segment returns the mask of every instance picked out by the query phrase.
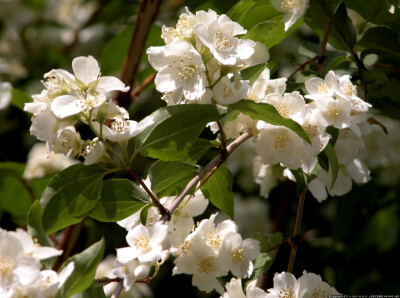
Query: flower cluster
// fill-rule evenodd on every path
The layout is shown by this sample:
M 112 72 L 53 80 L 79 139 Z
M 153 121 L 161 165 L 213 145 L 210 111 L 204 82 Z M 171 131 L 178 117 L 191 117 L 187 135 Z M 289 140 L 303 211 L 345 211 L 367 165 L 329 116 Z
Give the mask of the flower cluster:
M 193 232 L 187 236 L 183 243 L 177 247 L 171 249 L 171 253 L 177 257 L 174 262 L 175 266 L 173 270 L 173 274 L 179 274 L 183 273 L 193 275 L 192 284 L 196 286 L 203 291 L 209 292 L 214 289 L 221 294 L 223 293 L 223 288 L 217 278 L 223 276 L 227 275 L 229 270 L 235 276 L 244 278 L 250 276 L 253 271 L 253 264 L 251 261 L 255 259 L 259 253 L 260 249 L 259 241 L 252 239 L 242 239 L 241 235 L 237 232 L 237 226 L 232 220 L 226 220 L 216 225 L 214 222 L 216 213 L 209 218 L 201 221 Z
M 175 28 L 162 26 L 162 37 L 167 45 L 160 47 L 151 47 L 147 49 L 148 59 L 153 68 L 158 71 L 155 81 L 156 89 L 164 94 L 162 98 L 170 105 L 189 103 L 210 103 L 214 102 L 224 105 L 233 103 L 247 97 L 250 90 L 249 81 L 241 79 L 240 70 L 249 66 L 266 62 L 268 58 L 268 52 L 265 46 L 246 39 L 240 39 L 236 36 L 248 33 L 243 27 L 225 15 L 218 15 L 213 11 L 199 11 L 193 14 L 187 10 L 179 19 Z
M 267 293 L 261 289 L 256 287 L 256 280 L 249 283 L 246 288 L 246 293 L 244 293 L 242 288 L 241 279 L 232 278 L 230 282 L 225 285 L 227 291 L 223 294 L 222 298 L 267 298 L 290 297 L 296 298 L 305 297 L 327 297 L 330 295 L 341 295 L 336 290 L 336 289 L 323 282 L 320 276 L 313 273 L 308 273 L 304 271 L 302 276 L 297 280 L 291 273 L 285 272 L 279 273 L 281 274 L 276 273 L 273 280 L 274 284 L 274 287 L 267 290 Z
M 45 80 L 44 84 L 45 88 L 40 94 L 33 95 L 33 102 L 25 104 L 24 110 L 33 114 L 30 132 L 40 140 L 46 142 L 48 157 L 50 152 L 61 153 L 69 157 L 80 155 L 85 156 L 85 164 L 93 164 L 108 156 L 106 152 L 107 141 L 125 143 L 152 123 L 152 119 L 145 119 L 140 123 L 130 120 L 127 111 L 111 102 L 107 96 L 110 91 L 120 91 L 125 92 L 129 89 L 118 78 L 107 76 L 101 77 L 98 63 L 92 56 L 75 58 L 72 62 L 74 75 L 62 69 L 54 69 L 44 75 Z M 78 120 L 88 124 L 96 136 L 93 140 L 83 141 L 74 126 Z M 107 119 L 112 121 L 110 126 L 104 125 Z
M 60 255 L 62 251 L 49 247 L 41 247 L 37 242 L 36 244 L 28 233 L 20 229 L 15 232 L 0 229 L 0 296 L 5 298 L 10 297 L 55 297 L 58 289 L 61 288 L 74 269 L 74 262 L 69 263 L 59 274 L 52 270 L 41 270 L 41 260 Z
M 340 168 L 338 177 L 335 185 L 331 186 L 332 176 L 331 170 L 327 171 L 320 169 L 318 177 L 311 182 L 309 189 L 319 201 L 326 200 L 328 188 L 330 195 L 342 195 L 351 190 L 352 180 L 359 183 L 366 183 L 369 179 L 369 172 L 365 165 L 357 158 L 359 150 L 363 145 L 362 135 L 368 132 L 367 111 L 372 106 L 358 97 L 356 87 L 352 84 L 348 75 L 338 76 L 331 70 L 324 79 L 315 77 L 304 83 L 307 93 L 304 97 L 297 91 L 289 93 L 284 93 L 286 88 L 286 78 L 269 80 L 269 70 L 265 69 L 252 86 L 248 99 L 260 103 L 266 103 L 274 106 L 282 117 L 296 121 L 303 129 L 311 140 L 311 144 L 307 143 L 291 130 L 285 127 L 272 125 L 262 121 L 256 121 L 246 115 L 240 114 L 235 120 L 224 123 L 224 130 L 228 138 L 235 138 L 248 129 L 253 128 L 255 147 L 257 155 L 255 161 L 256 168 L 255 172 L 257 181 L 262 184 L 262 192 L 267 195 L 269 190 L 276 182 L 280 175 L 280 169 L 271 167 L 271 165 L 279 164 L 287 169 L 284 174 L 292 179 L 294 179 L 289 170 L 299 169 L 310 175 L 315 170 L 318 162 L 318 156 L 324 149 L 332 137 L 327 131 L 328 126 L 338 130 L 338 138 L 334 146 Z

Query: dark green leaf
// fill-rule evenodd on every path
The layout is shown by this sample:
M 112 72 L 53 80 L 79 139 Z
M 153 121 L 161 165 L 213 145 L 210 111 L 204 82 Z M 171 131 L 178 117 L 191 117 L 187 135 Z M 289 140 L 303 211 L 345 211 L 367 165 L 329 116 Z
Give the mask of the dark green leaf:
M 143 225 L 146 225 L 147 217 L 148 212 L 151 207 L 153 207 L 152 205 L 148 205 L 146 206 L 141 210 L 140 215 L 140 220 Z
M 210 105 L 181 105 L 164 107 L 157 110 L 151 116 L 155 123 L 144 130 L 144 131 L 134 138 L 136 151 L 142 151 L 142 154 L 146 156 L 150 150 L 163 150 L 173 147 L 177 150 L 183 150 L 187 142 L 195 139 L 209 122 L 218 120 L 227 114 L 227 108 L 221 106 L 208 104 Z M 143 153 L 143 149 L 148 151 Z
M 188 182 L 197 174 L 196 168 L 192 165 L 180 162 L 170 162 L 158 161 L 151 166 L 148 174 L 151 181 L 151 186 L 154 191 L 161 197 L 166 196 L 178 195 L 185 187 Z
M 284 39 L 285 35 L 285 27 L 284 23 L 280 20 L 281 18 L 280 16 L 275 19 L 269 20 L 258 24 L 251 28 L 248 32 L 243 38 L 249 39 L 260 42 L 264 43 L 269 50 L 273 46 L 280 43 Z
M 140 210 L 144 206 L 149 203 L 148 195 L 135 183 L 127 179 L 111 179 L 103 181 L 103 185 L 101 193 L 101 197 L 95 208 L 90 214 L 91 217 L 102 222 L 115 222 L 123 219 Z
M 389 28 L 385 27 L 373 27 L 368 30 L 363 36 L 361 40 L 360 40 L 358 44 L 363 47 L 369 50 L 373 49 L 388 53 L 395 56 L 400 57 L 400 35 L 394 31 Z
M 91 285 L 82 292 L 72 295 L 71 298 L 106 298 L 106 296 L 103 289 L 103 285 L 98 282 L 99 281 L 94 280 Z
M 206 198 L 210 200 L 211 203 L 222 211 L 230 217 L 233 218 L 234 208 L 233 195 L 232 188 L 233 178 L 231 173 L 229 169 L 225 165 L 221 165 L 216 171 L 204 184 L 200 189 Z
M 195 164 L 209 149 L 215 146 L 215 144 L 208 140 L 200 138 L 195 138 L 197 139 L 187 141 L 182 147 L 174 142 L 170 142 L 167 147 L 164 147 L 160 149 L 156 149 L 148 148 L 140 153 L 145 156 L 165 161 L 179 161 L 191 164 Z
M 41 199 L 41 203 L 43 210 L 43 214 L 42 221 L 45 232 L 48 234 L 55 232 L 70 225 L 80 222 L 82 218 L 88 215 L 95 207 L 100 197 L 103 176 L 107 173 L 107 170 L 103 169 L 96 165 L 86 166 L 82 164 L 78 164 L 70 167 L 55 175 L 43 193 Z
M 351 52 L 356 42 L 356 33 L 353 25 L 347 14 L 345 5 L 342 3 L 338 7 L 334 17 L 328 41 L 331 45 L 340 50 Z M 307 24 L 312 28 L 314 32 L 322 38 L 325 32 L 330 13 L 324 0 L 310 1 L 310 6 L 304 18 Z
M 339 170 L 339 166 L 337 158 L 336 153 L 333 147 L 330 143 L 328 143 L 322 153 L 325 154 L 328 159 L 330 168 L 332 173 L 332 176 L 331 187 L 333 187 L 336 181 L 338 174 Z
M 59 272 L 68 264 L 71 262 L 74 262 L 75 268 L 73 272 L 66 282 L 61 288 L 58 292 L 57 297 L 69 297 L 77 293 L 81 292 L 90 287 L 94 279 L 96 270 L 103 257 L 105 245 L 104 239 L 102 239 L 98 242 L 97 242 L 82 252 L 71 257 L 66 261 L 60 269 Z
M 282 243 L 283 239 L 283 235 L 278 232 L 278 233 L 267 235 L 263 235 L 259 233 L 255 234 L 254 238 L 260 241 L 260 255 L 256 259 L 254 263 L 254 272 L 253 279 L 257 278 L 261 272 L 266 272 L 270 268 L 274 261 L 276 257 L 278 250 L 278 245 Z
M 339 133 L 339 129 L 336 128 L 332 126 L 328 126 L 326 130 L 326 132 L 332 136 L 332 137 L 329 141 L 329 143 L 333 146 L 335 146 L 336 142 L 338 138 Z
M 25 168 L 25 164 L 16 162 L 0 162 L 0 172 L 1 176 L 0 177 L 8 176 L 9 175 L 17 177 L 22 177 Z
M 302 169 L 292 170 L 290 170 L 296 180 L 296 187 L 297 195 L 299 196 L 303 190 L 307 187 L 309 183 L 317 177 L 321 168 L 322 167 L 318 164 L 317 164 L 312 172 L 309 174 L 304 173 Z
M 261 74 L 264 70 L 266 66 L 266 64 L 259 64 L 254 66 L 246 68 L 241 71 L 241 75 L 242 79 L 247 80 L 249 80 L 250 85 L 253 85 L 254 81 L 258 79 Z
M 326 71 L 325 69 L 325 74 L 326 74 L 331 70 L 335 70 L 339 68 L 342 66 L 346 65 L 346 69 L 347 68 L 350 62 L 348 57 L 346 56 L 338 56 L 331 60 L 327 66 Z
M 286 119 L 281 116 L 272 105 L 264 103 L 256 103 L 250 100 L 242 100 L 238 102 L 229 106 L 233 110 L 237 110 L 244 114 L 245 114 L 256 120 L 261 120 L 274 125 L 280 126 L 284 126 L 292 130 L 308 143 L 311 143 L 310 139 L 298 123 L 290 119 Z

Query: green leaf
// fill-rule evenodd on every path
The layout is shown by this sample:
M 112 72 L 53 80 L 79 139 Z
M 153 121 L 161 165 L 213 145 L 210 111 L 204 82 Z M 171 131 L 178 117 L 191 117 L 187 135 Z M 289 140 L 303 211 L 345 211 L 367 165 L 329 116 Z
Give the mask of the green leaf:
M 164 150 L 172 146 L 179 150 L 184 150 L 187 142 L 195 139 L 209 122 L 218 120 L 227 114 L 227 108 L 216 105 L 207 104 L 205 105 L 181 105 L 164 107 L 157 110 L 150 117 L 154 119 L 154 124 L 150 126 L 134 138 L 136 152 L 140 151 L 143 155 L 147 156 L 156 150 Z
M 330 168 L 332 172 L 332 175 L 331 188 L 333 187 L 336 181 L 338 174 L 339 170 L 339 166 L 337 158 L 336 153 L 333 146 L 329 143 L 328 143 L 325 148 L 322 152 L 328 159 Z
M 245 114 L 256 120 L 260 120 L 264 121 L 273 125 L 281 126 L 285 126 L 293 131 L 297 134 L 304 140 L 309 143 L 311 142 L 308 136 L 304 131 L 299 124 L 294 121 L 290 119 L 286 119 L 281 116 L 272 105 L 264 103 L 256 103 L 250 100 L 242 100 L 229 106 L 229 108 L 233 110 L 237 110 L 244 114 Z
M 250 85 L 254 85 L 253 84 L 259 77 L 264 70 L 266 66 L 266 64 L 260 64 L 246 68 L 241 71 L 241 76 L 243 80 L 249 80 Z
M 82 292 L 72 295 L 71 298 L 106 298 L 106 296 L 103 289 L 103 285 L 98 282 L 99 281 L 94 280 L 91 285 Z
M 276 19 L 262 22 L 251 28 L 243 37 L 244 38 L 264 43 L 269 50 L 273 46 L 280 43 L 284 39 L 285 35 L 285 24 L 279 20 L 282 17 L 279 17 Z
M 389 28 L 385 27 L 374 27 L 367 30 L 360 41 L 357 43 L 361 46 L 369 50 L 373 49 L 385 52 L 395 56 L 400 57 L 400 35 L 394 31 Z
M 33 102 L 30 96 L 28 94 L 21 90 L 14 88 L 11 93 L 12 95 L 10 103 L 16 107 L 22 110 L 23 110 L 25 102 L 26 103 Z
M 90 214 L 91 217 L 102 222 L 115 222 L 123 219 L 133 214 L 138 211 L 144 206 L 150 202 L 146 193 L 135 183 L 127 179 L 111 179 L 103 181 L 103 185 L 101 193 L 101 197 L 95 208 Z
M 343 68 L 348 68 L 350 61 L 350 59 L 346 56 L 338 56 L 331 60 L 329 64 L 327 66 L 325 71 L 325 75 L 331 70 L 335 70 L 343 66 Z
M 34 239 L 42 246 L 47 246 L 52 247 L 51 243 L 47 237 L 44 231 L 41 220 L 42 218 L 42 209 L 39 200 L 36 200 L 32 205 L 29 211 L 27 219 L 27 228 L 29 233 L 32 237 Z M 51 269 L 56 259 L 56 257 L 48 259 L 42 261 L 44 268 L 41 269 Z
M 326 130 L 326 132 L 332 136 L 332 137 L 329 141 L 330 144 L 334 147 L 338 138 L 339 134 L 339 129 L 336 128 L 332 126 L 328 126 Z
M 332 46 L 340 50 L 351 52 L 355 45 L 356 41 L 356 35 L 354 27 L 349 17 L 348 17 L 345 5 L 342 2 L 337 9 L 333 19 L 328 41 Z M 311 27 L 314 32 L 322 38 L 325 32 L 326 26 L 330 15 L 330 11 L 324 0 L 316 0 L 310 2 L 310 6 L 304 18 L 307 24 Z
M 10 175 L 18 177 L 22 177 L 25 168 L 25 164 L 16 162 L 0 162 L 0 172 L 1 176 L 0 177 L 3 176 Z
M 215 146 L 215 144 L 207 139 L 197 138 L 192 140 L 187 141 L 182 147 L 174 142 L 170 142 L 167 146 L 160 149 L 152 149 L 150 148 L 142 151 L 142 155 L 161 160 L 166 161 L 179 161 L 191 164 L 195 164 L 209 149 Z
M 211 203 L 233 219 L 234 209 L 233 193 L 232 191 L 233 177 L 229 169 L 225 165 L 221 165 L 216 171 L 204 184 L 200 189 L 206 198 L 210 200 Z
M 141 210 L 140 215 L 140 220 L 143 225 L 146 225 L 147 217 L 148 212 L 151 207 L 153 207 L 153 205 L 148 205 L 146 206 Z
M 256 259 L 254 263 L 254 274 L 252 279 L 257 278 L 261 272 L 266 272 L 270 268 L 274 261 L 276 257 L 278 250 L 277 246 L 282 243 L 283 239 L 283 235 L 279 232 L 274 234 L 264 235 L 260 233 L 256 233 L 254 237 L 256 240 L 260 241 L 260 255 Z
M 81 292 L 90 287 L 94 279 L 96 270 L 103 257 L 105 246 L 105 242 L 103 238 L 98 242 L 97 242 L 82 252 L 71 257 L 65 262 L 58 272 L 60 272 L 65 266 L 71 262 L 74 262 L 75 268 L 73 272 L 66 282 L 58 292 L 57 297 L 69 297 L 77 293 Z
M 103 169 L 96 165 L 86 166 L 82 164 L 78 164 L 70 167 L 55 175 L 43 193 L 41 199 L 41 203 L 43 210 L 42 222 L 45 232 L 49 234 L 76 223 L 89 214 L 95 207 L 100 198 L 103 176 L 107 174 L 107 170 Z
M 153 164 L 149 170 L 148 175 L 150 179 L 152 188 L 156 193 L 159 197 L 168 196 L 178 195 L 185 187 L 190 180 L 197 174 L 196 168 L 192 165 L 180 162 L 172 162 L 158 161 Z
M 304 173 L 302 169 L 290 170 L 296 180 L 296 190 L 298 197 L 304 189 L 305 188 L 309 185 L 309 183 L 317 177 L 321 168 L 321 166 L 317 163 L 313 171 L 309 174 Z

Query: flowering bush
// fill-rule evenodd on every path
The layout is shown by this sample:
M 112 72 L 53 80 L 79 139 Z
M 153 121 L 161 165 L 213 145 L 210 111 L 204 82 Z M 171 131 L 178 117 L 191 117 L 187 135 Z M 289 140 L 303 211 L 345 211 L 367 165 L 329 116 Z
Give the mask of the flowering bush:
M 135 11 L 126 9 L 124 1 L 43 1 L 30 5 L 17 1 L 8 4 L 3 33 L 22 44 L 23 53 L 7 50 L 13 43 L 0 40 L 0 76 L 0 108 L 5 116 L 26 113 L 28 121 L 18 130 L 30 133 L 30 151 L 26 165 L 13 157 L 20 149 L 11 141 L 0 152 L 5 160 L 0 163 L 0 214 L 4 215 L 0 230 L 0 297 L 69 297 L 77 295 L 92 297 L 150 297 L 152 288 L 157 296 L 176 290 L 173 279 L 183 280 L 193 286 L 186 297 L 202 292 L 209 297 L 318 297 L 358 293 L 361 281 L 346 281 L 355 275 L 340 267 L 339 256 L 345 264 L 370 249 L 394 255 L 398 239 L 399 222 L 394 173 L 398 162 L 396 130 L 398 122 L 384 117 L 398 117 L 397 77 L 399 40 L 400 5 L 395 1 L 383 1 L 387 7 L 376 9 L 371 0 L 359 6 L 352 1 L 292 0 L 206 2 L 199 6 L 181 7 L 173 1 L 142 1 L 138 7 L 135 23 L 117 32 L 121 24 L 113 19 L 119 14 L 128 25 Z M 164 13 L 178 7 L 181 13 L 170 27 L 172 17 Z M 365 190 L 372 197 L 364 207 L 360 202 Z M 399 284 L 388 282 L 387 291 L 399 290 Z M 27 63 L 37 53 L 45 62 Z M 380 140 L 388 130 L 392 139 Z M 41 23 L 49 25 L 48 32 L 40 27 Z M 110 34 L 117 34 L 105 46 Z M 37 79 L 39 68 L 44 80 Z M 387 178 L 391 168 L 394 179 Z M 379 272 L 381 280 L 388 276 Z

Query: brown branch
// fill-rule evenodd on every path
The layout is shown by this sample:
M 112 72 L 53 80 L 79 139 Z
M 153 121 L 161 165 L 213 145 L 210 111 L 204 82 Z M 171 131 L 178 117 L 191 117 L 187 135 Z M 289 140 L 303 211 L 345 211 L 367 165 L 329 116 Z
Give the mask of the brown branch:
M 226 153 L 220 153 L 209 162 L 202 170 L 201 172 L 192 179 L 181 193 L 171 204 L 168 208 L 171 215 L 189 192 L 202 180 L 202 178 L 206 175 L 216 167 L 221 165 L 230 154 L 241 144 L 245 141 L 253 136 L 252 129 L 250 129 L 244 133 L 236 139 L 226 147 Z M 165 216 L 162 216 L 161 221 L 165 221 L 169 219 Z
M 308 60 L 299 66 L 289 77 L 290 78 L 294 76 L 298 71 L 303 71 L 307 65 L 315 63 L 318 59 L 318 56 L 316 56 L 313 58 Z
M 115 103 L 123 107 L 127 108 L 131 102 L 131 97 L 130 95 L 132 91 L 135 78 L 145 44 L 150 28 L 158 13 L 162 0 L 143 0 L 141 2 L 137 19 L 135 28 L 124 63 L 120 78 L 123 83 L 131 88 L 128 93 L 118 92 L 114 100 Z
M 146 88 L 153 82 L 156 76 L 156 73 L 153 74 L 147 77 L 144 81 L 142 85 L 132 91 L 131 94 L 132 100 L 136 98 L 135 97 L 140 95 L 144 90 Z
M 120 280 L 117 287 L 111 297 L 112 298 L 118 298 L 121 293 L 122 292 L 124 288 L 123 284 L 123 280 Z
M 169 220 L 171 216 L 170 211 L 162 205 L 157 197 L 146 185 L 143 181 L 133 170 L 129 168 L 128 170 L 133 177 L 137 180 L 149 196 L 154 205 L 158 208 L 160 213 L 162 216 L 166 216 L 168 219 Z
M 52 270 L 56 271 L 60 268 L 63 263 L 72 253 L 73 249 L 74 249 L 79 237 L 83 224 L 83 219 L 80 223 L 70 226 L 64 229 L 64 233 L 62 241 L 61 241 L 57 247 L 57 249 L 62 250 L 63 250 L 63 254 L 59 256 L 54 264 Z
M 326 55 L 325 57 L 327 44 L 329 37 L 329 36 L 333 23 L 333 22 L 332 18 L 328 18 L 325 29 L 324 35 L 320 45 L 320 48 L 318 56 L 318 72 L 319 76 L 322 76 L 323 65 L 326 60 Z
M 306 193 L 308 188 L 304 188 L 302 192 L 299 197 L 299 201 L 298 206 L 296 218 L 294 230 L 293 234 L 292 239 L 298 239 L 300 232 L 301 223 L 304 206 Z M 296 255 L 298 246 L 297 241 L 290 241 L 291 248 L 291 252 L 288 266 L 287 271 L 288 272 L 292 273 L 294 265 Z

